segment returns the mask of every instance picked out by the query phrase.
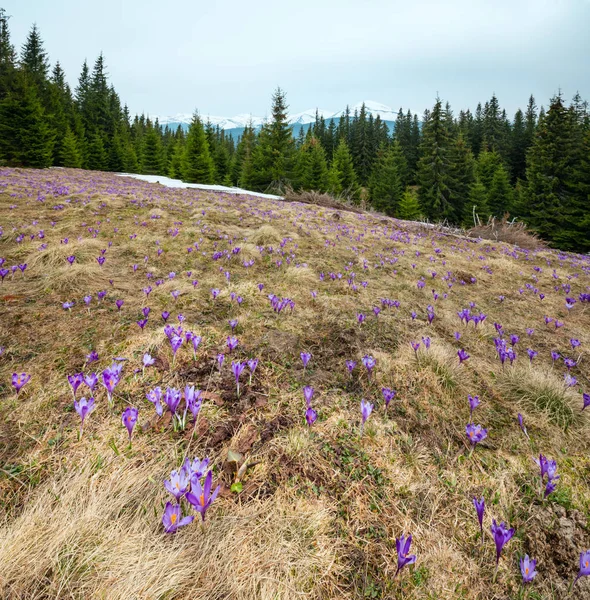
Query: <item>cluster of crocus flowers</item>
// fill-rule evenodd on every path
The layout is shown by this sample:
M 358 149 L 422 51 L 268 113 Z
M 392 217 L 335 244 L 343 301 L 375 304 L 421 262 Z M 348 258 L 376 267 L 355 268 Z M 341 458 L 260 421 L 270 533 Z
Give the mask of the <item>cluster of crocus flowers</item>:
M 541 486 L 542 490 L 544 486 L 543 498 L 547 498 L 554 490 L 555 492 L 557 482 L 560 476 L 556 474 L 557 468 L 556 461 L 549 459 L 542 454 L 540 454 L 538 459 L 534 459 L 540 470 Z M 545 476 L 547 476 L 547 481 L 545 484 Z
M 166 533 L 174 533 L 179 528 L 189 524 L 194 520 L 194 516 L 182 516 L 181 498 L 184 498 L 201 516 L 204 523 L 207 511 L 215 500 L 221 487 L 217 486 L 212 492 L 212 482 L 213 474 L 211 470 L 207 471 L 209 463 L 208 457 L 202 460 L 196 459 L 192 461 L 187 458 L 179 470 L 172 471 L 169 480 L 164 481 L 164 488 L 174 496 L 176 503 L 167 502 L 162 521 Z

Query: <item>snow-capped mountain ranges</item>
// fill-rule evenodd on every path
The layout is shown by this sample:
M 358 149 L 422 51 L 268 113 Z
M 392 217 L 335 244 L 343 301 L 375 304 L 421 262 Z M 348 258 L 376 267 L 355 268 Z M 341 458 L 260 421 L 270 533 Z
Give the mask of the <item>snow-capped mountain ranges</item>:
M 250 121 L 257 130 L 269 117 L 260 117 L 248 114 L 241 114 L 230 118 L 201 114 L 201 118 L 205 122 L 209 121 L 214 126 L 218 126 L 231 135 L 240 135 Z M 391 107 L 372 101 L 364 101 L 348 108 L 352 117 L 356 109 L 359 112 L 364 102 L 367 113 L 375 118 L 379 116 L 392 130 L 397 113 Z M 292 126 L 297 136 L 300 128 L 306 128 L 315 122 L 316 108 L 289 115 L 289 122 Z M 186 130 L 192 119 L 192 114 L 180 114 L 158 117 L 160 125 L 176 129 L 179 125 Z M 334 112 L 327 110 L 317 109 L 318 114 L 323 117 L 327 124 L 332 120 L 338 121 L 345 110 Z

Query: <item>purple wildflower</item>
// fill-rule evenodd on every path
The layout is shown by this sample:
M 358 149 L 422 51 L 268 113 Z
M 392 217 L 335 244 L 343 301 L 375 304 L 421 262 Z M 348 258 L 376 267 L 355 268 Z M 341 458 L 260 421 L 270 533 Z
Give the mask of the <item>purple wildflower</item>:
M 212 471 L 210 471 L 206 474 L 204 485 L 202 486 L 198 479 L 194 478 L 191 481 L 191 491 L 186 494 L 187 501 L 201 514 L 203 522 L 205 520 L 206 512 L 214 501 L 219 493 L 220 487 L 219 485 L 211 494 L 212 478 Z
M 478 502 L 477 498 L 473 498 L 473 502 L 476 512 L 479 524 L 480 524 L 480 530 L 483 543 L 483 520 L 485 509 L 485 500 L 483 496 Z
M 177 470 L 173 470 L 170 474 L 170 479 L 164 481 L 164 486 L 166 490 L 172 494 L 178 502 L 187 491 L 191 482 L 189 473 L 183 468 Z
M 146 395 L 148 401 L 153 402 L 157 415 L 161 417 L 163 414 L 163 407 L 161 403 L 162 395 L 162 391 L 160 387 L 157 387 L 152 390 L 148 391 Z
M 310 426 L 317 420 L 317 412 L 309 405 L 308 404 L 305 414 L 306 421 L 309 427 Z
M 26 373 L 12 373 L 12 386 L 16 389 L 17 396 L 20 391 L 31 379 L 31 375 Z
M 232 365 L 231 367 L 236 381 L 237 389 L 237 396 L 239 397 L 240 394 L 239 389 L 239 378 L 241 374 L 246 366 L 246 365 L 245 361 L 244 363 L 237 361 L 232 361 Z
M 81 421 L 80 430 L 80 438 L 83 431 L 84 421 L 87 415 L 91 413 L 94 409 L 95 405 L 95 401 L 93 397 L 91 397 L 87 400 L 84 396 L 78 401 L 74 400 L 74 407 L 76 411 L 80 417 Z
M 470 358 L 470 356 L 464 349 L 460 349 L 457 353 L 460 363 L 461 364 L 466 360 Z
M 396 538 L 396 547 L 398 558 L 397 564 L 397 568 L 394 579 L 400 571 L 402 569 L 406 566 L 415 563 L 416 559 L 416 555 L 408 555 L 410 548 L 412 540 L 412 535 L 410 534 L 407 538 L 402 534 L 400 538 Z
M 306 368 L 312 356 L 311 353 L 307 352 L 301 352 L 300 356 L 303 363 L 304 369 Z
M 490 528 L 493 535 L 496 548 L 496 565 L 498 565 L 500 557 L 502 550 L 505 545 L 513 536 L 515 529 L 507 529 L 505 523 L 497 524 L 495 518 Z
M 396 395 L 396 391 L 389 388 L 382 388 L 382 393 L 385 403 L 387 409 L 391 401 Z
M 580 554 L 580 569 L 575 580 L 574 579 L 574 584 L 580 577 L 585 576 L 590 576 L 590 549 Z
M 528 555 L 526 555 L 520 559 L 520 567 L 523 583 L 530 583 L 534 578 L 537 574 L 537 571 L 535 569 L 537 561 L 535 560 L 531 560 Z
M 313 397 L 314 393 L 314 388 L 311 386 L 304 386 L 303 391 L 304 397 L 306 401 L 306 404 L 309 408 L 311 405 L 311 401 Z
M 180 504 L 172 504 L 171 502 L 167 502 L 162 520 L 163 525 L 166 533 L 174 533 L 181 527 L 192 523 L 194 519 L 193 515 L 182 517 L 182 510 Z
M 133 430 L 138 418 L 138 409 L 134 407 L 128 406 L 123 412 L 122 417 L 122 421 L 123 425 L 127 428 L 129 436 L 129 440 L 131 441 Z
M 472 415 L 473 411 L 476 407 L 480 405 L 480 400 L 478 395 L 473 396 L 469 395 L 468 394 L 468 399 L 470 407 L 470 418 Z
M 487 436 L 487 429 L 485 429 L 480 425 L 476 425 L 470 422 L 466 427 L 466 434 L 469 440 L 474 448 L 478 442 L 479 443 L 484 440 Z
M 67 378 L 69 383 L 72 388 L 74 399 L 77 390 L 84 380 L 84 376 L 83 373 L 78 373 L 74 375 L 68 375 Z

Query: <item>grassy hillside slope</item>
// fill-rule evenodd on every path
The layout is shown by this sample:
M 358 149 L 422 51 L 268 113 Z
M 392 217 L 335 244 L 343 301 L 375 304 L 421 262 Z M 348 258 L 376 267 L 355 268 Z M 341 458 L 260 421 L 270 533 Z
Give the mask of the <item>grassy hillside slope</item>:
M 529 598 L 564 598 L 579 568 L 580 553 L 590 548 L 590 502 L 589 409 L 582 411 L 584 393 L 590 393 L 588 354 L 590 347 L 590 259 L 551 251 L 522 251 L 502 244 L 459 238 L 393 219 L 244 196 L 172 189 L 102 173 L 58 169 L 45 171 L 0 170 L 0 255 L 8 272 L 0 286 L 0 549 L 0 597 L 5 598 L 203 599 L 388 598 L 519 598 L 523 592 L 518 560 L 525 552 L 537 560 L 537 577 L 526 589 Z M 209 458 L 220 493 L 201 524 L 201 519 L 166 535 L 161 522 L 165 503 L 173 499 L 162 483 L 188 457 Z M 101 382 L 93 389 L 97 407 L 86 419 L 82 438 L 68 375 L 100 373 L 121 357 L 123 369 L 111 409 Z M 195 424 L 189 411 L 184 432 L 167 411 L 159 418 L 145 394 L 157 386 L 184 389 L 188 384 L 202 390 L 203 403 Z M 556 488 L 545 500 L 535 459 L 540 453 L 557 461 Z M 397 574 L 396 536 L 412 533 L 416 563 Z M 496 577 L 492 518 L 516 530 L 504 548 Z M 470 421 L 468 395 L 480 397 L 472 421 L 488 429 L 488 437 L 472 448 L 464 430 Z M 182 327 L 183 343 L 174 357 L 161 312 L 169 311 L 168 324 Z M 120 417 L 127 405 L 140 410 L 131 445 Z M 312 385 L 317 422 L 306 425 L 303 387 Z M 500 338 L 495 322 L 517 359 L 500 364 L 494 340 Z M 259 359 L 252 377 L 247 366 L 241 375 L 239 397 L 231 362 Z M 486 500 L 483 544 L 472 498 Z M 590 598 L 590 577 L 578 580 L 571 597 Z M 18 395 L 11 384 L 13 371 L 32 375 Z M 361 398 L 375 404 L 361 434 Z M 294 302 L 277 313 L 269 296 Z M 186 330 L 203 337 L 195 355 Z M 382 387 L 397 392 L 386 409 Z M 238 347 L 229 353 L 227 337 L 236 336 Z M 376 360 L 371 371 L 363 364 L 363 356 Z M 183 498 L 183 513 L 198 515 Z M 156 360 L 143 370 L 144 352 Z M 75 397 L 91 396 L 83 383 Z M 463 308 L 477 319 L 460 320 Z M 312 354 L 305 369 L 300 354 Z M 151 308 L 143 330 L 138 323 Z M 518 425 L 519 412 L 529 437 Z M 470 356 L 460 363 L 460 349 Z M 357 362 L 350 373 L 345 361 Z

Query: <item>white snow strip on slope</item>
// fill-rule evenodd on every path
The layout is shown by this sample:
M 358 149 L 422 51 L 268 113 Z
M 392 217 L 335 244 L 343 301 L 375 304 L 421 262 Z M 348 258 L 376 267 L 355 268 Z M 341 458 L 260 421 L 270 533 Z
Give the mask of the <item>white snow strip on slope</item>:
M 239 188 L 214 185 L 187 183 L 180 180 L 168 178 L 164 176 L 121 173 L 117 173 L 117 175 L 136 179 L 152 183 L 158 183 L 167 187 L 174 188 L 192 188 L 210 191 L 214 191 L 235 194 L 242 194 L 271 199 L 282 199 L 281 196 L 259 193 Z

